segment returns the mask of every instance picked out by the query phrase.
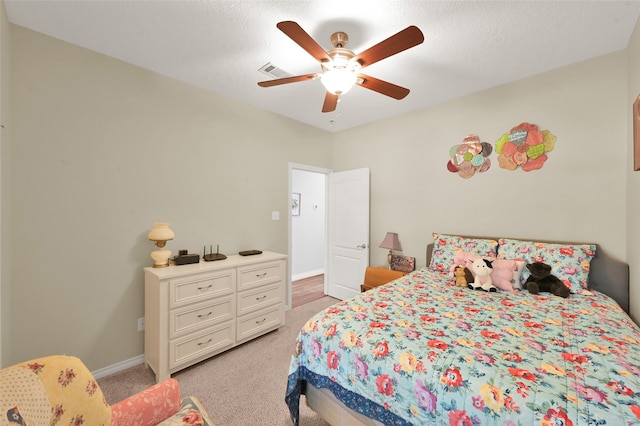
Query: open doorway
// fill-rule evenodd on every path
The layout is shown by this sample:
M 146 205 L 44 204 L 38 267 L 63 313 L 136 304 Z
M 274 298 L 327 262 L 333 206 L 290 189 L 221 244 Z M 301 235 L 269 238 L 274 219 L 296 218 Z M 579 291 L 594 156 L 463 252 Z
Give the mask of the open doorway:
M 327 175 L 333 171 L 329 169 L 323 169 L 305 165 L 289 163 L 289 191 L 291 195 L 292 205 L 289 214 L 289 255 L 288 264 L 289 268 L 288 305 L 291 308 L 323 296 L 326 292 L 324 278 L 326 259 L 326 187 Z M 295 281 L 295 289 L 292 287 Z

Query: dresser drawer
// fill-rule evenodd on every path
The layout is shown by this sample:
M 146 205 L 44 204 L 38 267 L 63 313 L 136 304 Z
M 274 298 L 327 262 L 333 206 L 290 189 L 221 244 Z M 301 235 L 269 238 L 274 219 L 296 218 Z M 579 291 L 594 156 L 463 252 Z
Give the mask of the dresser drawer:
M 170 342 L 169 364 L 169 368 L 173 369 L 203 356 L 212 355 L 225 349 L 234 346 L 235 322 L 231 321 L 217 325 L 202 331 Z
M 238 342 L 254 337 L 268 330 L 276 328 L 284 324 L 285 317 L 284 306 L 280 305 L 276 305 L 245 316 L 238 319 L 237 334 L 237 338 Z
M 237 306 L 237 315 L 240 316 L 268 306 L 280 303 L 284 303 L 283 298 L 283 286 L 281 281 L 277 283 L 264 286 L 238 293 Z
M 283 273 L 283 262 L 270 262 L 268 263 L 262 263 L 238 268 L 238 291 L 254 288 L 266 284 L 284 280 Z
M 228 296 L 221 297 L 176 309 L 171 311 L 169 318 L 170 322 L 169 329 L 171 339 L 212 325 L 231 320 L 235 317 L 235 298 L 233 294 Z
M 210 274 L 192 276 L 187 278 L 170 280 L 169 285 L 169 305 L 171 308 L 187 304 L 196 302 L 218 296 L 226 295 L 235 292 L 235 283 L 236 271 L 233 269 L 229 269 Z

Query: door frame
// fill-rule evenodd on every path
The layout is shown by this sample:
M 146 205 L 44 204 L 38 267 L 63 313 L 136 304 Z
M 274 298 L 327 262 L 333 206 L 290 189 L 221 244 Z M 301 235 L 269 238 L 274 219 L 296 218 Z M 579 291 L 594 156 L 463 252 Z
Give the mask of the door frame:
M 288 231 L 287 254 L 288 255 L 287 272 L 286 310 L 291 309 L 292 303 L 292 264 L 291 260 L 292 254 L 292 216 L 291 209 L 287 207 Z M 288 188 L 287 199 L 290 199 L 292 191 L 292 187 L 293 171 L 295 170 L 318 173 L 325 175 L 325 183 L 328 179 L 328 175 L 333 173 L 333 169 L 324 168 L 297 163 L 288 162 Z M 325 192 L 324 196 L 325 200 L 324 207 L 325 205 L 325 229 L 324 242 L 325 248 L 324 252 L 326 253 L 327 239 L 327 205 L 326 201 L 327 195 L 327 185 L 325 185 Z M 327 267 L 327 259 L 325 254 L 324 265 L 325 272 Z M 325 294 L 326 292 L 326 281 L 325 283 Z M 290 207 L 290 201 L 288 205 Z

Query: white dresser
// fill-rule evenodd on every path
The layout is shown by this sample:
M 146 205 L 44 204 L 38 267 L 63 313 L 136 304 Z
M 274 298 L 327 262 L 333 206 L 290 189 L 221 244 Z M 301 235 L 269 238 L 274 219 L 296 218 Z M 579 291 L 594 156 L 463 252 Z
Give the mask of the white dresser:
M 232 255 L 223 260 L 160 268 L 145 267 L 145 363 L 155 372 L 157 381 L 169 378 L 172 373 L 280 327 L 285 324 L 285 311 L 286 255 L 270 252 L 264 252 L 258 255 L 248 256 Z

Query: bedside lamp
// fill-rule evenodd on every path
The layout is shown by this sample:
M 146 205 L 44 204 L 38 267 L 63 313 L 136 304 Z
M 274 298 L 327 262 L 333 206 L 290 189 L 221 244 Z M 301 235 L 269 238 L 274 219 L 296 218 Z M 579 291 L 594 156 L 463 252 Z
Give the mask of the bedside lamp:
M 392 258 L 393 254 L 393 250 L 401 250 L 401 246 L 399 242 L 398 235 L 397 233 L 388 232 L 385 237 L 383 241 L 379 246 L 381 248 L 385 248 L 389 249 L 388 257 L 388 264 L 390 270 L 391 268 Z
M 173 239 L 175 235 L 173 231 L 169 227 L 169 223 L 156 222 L 153 229 L 149 232 L 148 237 L 149 240 L 154 241 L 159 250 L 156 250 L 151 253 L 151 257 L 154 261 L 153 268 L 169 267 L 169 258 L 171 255 L 171 251 L 164 249 L 167 241 Z

